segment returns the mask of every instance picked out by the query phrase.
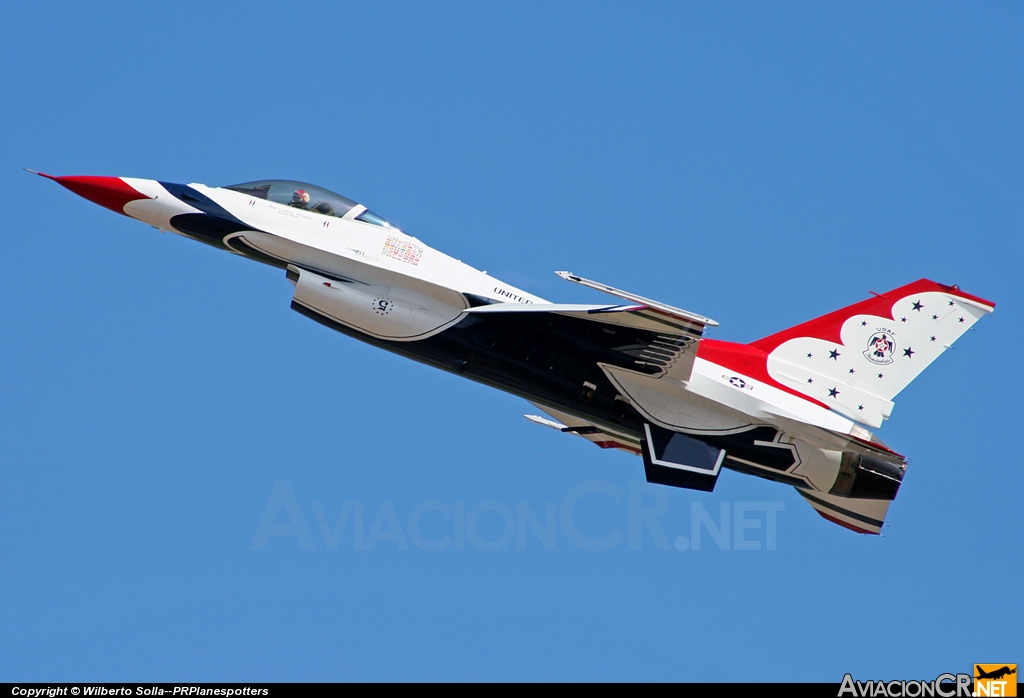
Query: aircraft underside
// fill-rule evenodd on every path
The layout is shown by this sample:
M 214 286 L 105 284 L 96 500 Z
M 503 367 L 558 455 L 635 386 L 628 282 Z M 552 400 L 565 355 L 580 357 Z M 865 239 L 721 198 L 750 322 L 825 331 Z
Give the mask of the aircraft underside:
M 570 317 L 526 315 L 506 316 L 469 316 L 454 326 L 425 339 L 409 342 L 385 341 L 330 318 L 322 312 L 293 300 L 292 309 L 338 332 L 398 354 L 524 398 L 538 406 L 583 420 L 608 438 L 617 438 L 614 447 L 641 454 L 647 420 L 620 394 L 598 365 L 610 363 L 634 370 L 632 362 L 624 361 L 616 343 L 616 336 L 596 323 Z M 687 435 L 725 453 L 722 467 L 801 488 L 815 487 L 807 478 L 792 472 L 801 462 L 794 444 L 778 443 L 782 433 L 775 427 L 753 423 L 711 434 L 692 429 Z M 903 472 L 897 467 L 880 465 L 888 476 L 864 494 L 887 499 L 895 498 Z M 710 490 L 715 482 L 668 482 L 693 489 Z M 587 427 L 577 427 L 574 434 Z

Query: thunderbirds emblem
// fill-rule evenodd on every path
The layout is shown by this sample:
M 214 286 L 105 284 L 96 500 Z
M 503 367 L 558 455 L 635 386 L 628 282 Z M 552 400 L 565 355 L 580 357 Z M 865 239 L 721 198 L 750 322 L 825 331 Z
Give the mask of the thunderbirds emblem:
M 875 364 L 882 365 L 891 364 L 896 347 L 893 334 L 887 330 L 879 330 L 874 333 L 868 341 L 868 349 L 862 353 L 869 361 Z

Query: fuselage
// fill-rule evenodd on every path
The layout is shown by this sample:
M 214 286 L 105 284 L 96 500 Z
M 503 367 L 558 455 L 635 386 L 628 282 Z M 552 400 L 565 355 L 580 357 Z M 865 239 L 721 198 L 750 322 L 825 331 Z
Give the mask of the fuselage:
M 221 188 L 134 178 L 54 177 L 62 185 L 95 202 L 153 226 L 283 270 L 295 285 L 292 308 L 335 330 L 384 349 L 520 396 L 571 424 L 559 426 L 603 446 L 641 453 L 652 423 L 689 436 L 725 453 L 722 466 L 796 486 L 827 519 L 833 517 L 820 506 L 832 506 L 807 494 L 836 492 L 845 465 L 844 448 L 889 458 L 871 467 L 885 472 L 869 492 L 863 487 L 876 473 L 861 476 L 861 490 L 837 494 L 885 500 L 868 525 L 837 513 L 846 527 L 876 533 L 902 478 L 903 459 L 878 442 L 870 432 L 819 400 L 769 376 L 768 354 L 751 346 L 700 338 L 687 379 L 675 382 L 669 399 L 663 399 L 667 383 L 651 384 L 659 369 L 648 360 L 660 341 L 648 331 L 645 346 L 625 329 L 561 311 L 540 297 L 506 283 L 426 245 L 355 202 L 317 187 L 287 180 L 267 180 Z M 551 312 L 514 312 L 516 306 L 553 307 Z M 511 312 L 480 312 L 486 306 L 512 308 Z
M 614 399 L 619 393 L 596 364 L 603 359 L 599 337 L 583 343 L 576 333 L 551 333 L 526 321 L 497 323 L 463 314 L 466 308 L 491 303 L 545 304 L 546 300 L 493 277 L 443 253 L 375 217 L 380 223 L 367 223 L 352 216 L 329 215 L 230 189 L 123 177 L 123 181 L 146 197 L 125 204 L 124 213 L 159 229 L 173 232 L 280 269 L 295 265 L 365 292 L 354 303 L 417 306 L 413 313 L 371 311 L 348 322 L 330 318 L 300 305 L 295 309 L 336 330 L 372 344 L 606 426 L 627 431 L 639 440 L 643 419 L 626 401 Z M 740 368 L 750 357 L 735 355 L 740 346 L 703 338 L 697 356 L 714 355 L 720 364 L 700 358 L 696 370 L 712 382 L 735 388 L 728 380 L 738 374 L 751 383 L 756 379 Z M 849 431 L 853 422 L 797 396 L 777 396 L 793 409 L 795 417 L 817 421 L 827 428 Z M 724 405 L 735 403 L 736 411 L 715 409 L 716 417 L 703 422 L 737 427 L 749 426 L 743 392 L 709 390 L 713 399 L 724 391 Z M 298 182 L 284 182 L 286 192 L 295 187 L 311 187 Z M 694 399 L 707 410 L 711 400 Z M 584 384 L 597 386 L 585 392 Z M 349 213 L 366 208 L 356 205 Z
M 269 265 L 285 268 L 292 264 L 354 289 L 352 305 L 362 304 L 369 312 L 346 319 L 333 319 L 305 305 L 293 303 L 294 309 L 340 332 L 407 357 L 623 431 L 640 439 L 642 420 L 626 402 L 614 400 L 616 393 L 596 364 L 600 354 L 599 343 L 587 348 L 574 338 L 552 335 L 526 323 L 494 323 L 487 318 L 464 315 L 466 308 L 493 303 L 547 304 L 547 300 L 504 282 L 447 255 L 392 226 L 324 214 L 228 189 L 124 178 L 129 185 L 149 197 L 125 204 L 124 212 L 159 229 L 174 232 Z M 584 400 L 582 385 L 589 383 L 598 387 Z M 412 311 L 399 318 L 397 306 L 403 303 Z

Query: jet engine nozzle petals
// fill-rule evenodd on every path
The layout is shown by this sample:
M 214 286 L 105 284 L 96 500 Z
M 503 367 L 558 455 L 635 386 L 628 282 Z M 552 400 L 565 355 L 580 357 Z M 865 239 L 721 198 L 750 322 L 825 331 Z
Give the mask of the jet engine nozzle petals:
M 152 198 L 132 187 L 119 177 L 90 176 L 55 176 L 39 173 L 43 177 L 54 180 L 69 190 L 86 199 L 123 215 L 127 215 L 124 210 L 124 206 L 133 201 Z

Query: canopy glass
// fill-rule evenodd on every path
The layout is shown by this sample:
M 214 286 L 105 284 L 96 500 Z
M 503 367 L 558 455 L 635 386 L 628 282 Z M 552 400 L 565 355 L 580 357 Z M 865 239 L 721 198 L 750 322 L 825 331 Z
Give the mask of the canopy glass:
M 291 180 L 260 180 L 223 187 L 226 189 L 285 205 L 329 216 L 351 219 L 383 227 L 393 227 L 384 219 L 348 198 L 315 185 Z

